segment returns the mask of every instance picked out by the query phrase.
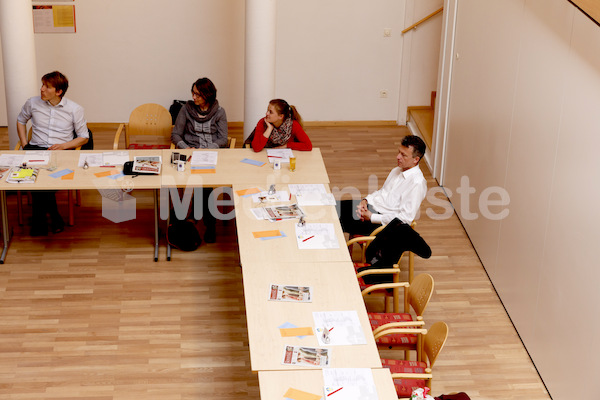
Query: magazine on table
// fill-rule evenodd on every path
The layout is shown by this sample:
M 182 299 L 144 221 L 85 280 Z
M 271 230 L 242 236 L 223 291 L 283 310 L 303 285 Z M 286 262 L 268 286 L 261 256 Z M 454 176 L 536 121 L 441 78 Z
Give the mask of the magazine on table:
M 269 300 L 276 301 L 306 302 L 312 302 L 312 287 L 306 286 L 281 285 L 279 284 L 271 284 L 270 289 Z
M 325 367 L 329 366 L 330 357 L 328 348 L 319 348 L 287 345 L 286 345 L 284 347 L 284 353 L 282 363 L 283 365 L 296 366 Z
M 6 174 L 11 168 L 12 167 L 4 166 L 0 166 L 0 179 L 4 177 Z
M 136 173 L 155 174 L 160 174 L 162 161 L 160 156 L 135 156 L 133 161 L 132 172 Z
M 267 219 L 271 221 L 275 221 L 285 219 L 290 219 L 299 218 L 305 216 L 305 215 L 298 205 L 294 203 L 290 205 L 281 205 L 269 206 L 258 209 L 262 211 L 263 219 Z
M 39 168 L 27 167 L 17 166 L 19 167 L 13 167 L 10 171 L 7 177 L 6 181 L 9 183 L 34 183 L 36 179 L 39 172 Z

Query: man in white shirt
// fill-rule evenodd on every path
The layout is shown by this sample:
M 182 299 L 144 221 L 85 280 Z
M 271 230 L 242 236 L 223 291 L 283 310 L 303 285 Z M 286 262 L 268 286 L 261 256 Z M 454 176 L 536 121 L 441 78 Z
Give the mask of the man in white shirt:
M 395 218 L 408 225 L 415 219 L 421 203 L 427 192 L 427 183 L 418 165 L 425 152 L 426 146 L 422 139 L 413 135 L 407 135 L 402 140 L 398 150 L 397 161 L 398 166 L 392 170 L 381 188 L 362 199 L 356 208 L 353 207 L 354 201 L 350 200 L 341 201 L 340 220 L 343 231 L 355 235 L 368 235 L 379 226 L 387 224 Z
M 68 87 L 68 79 L 58 71 L 54 71 L 43 76 L 40 96 L 33 97 L 27 100 L 17 118 L 17 130 L 21 144 L 24 150 L 60 150 L 73 149 L 88 142 L 89 134 L 83 108 L 74 102 L 64 97 Z M 55 234 L 64 230 L 64 222 L 58 211 L 54 192 L 43 192 L 33 191 L 32 196 L 32 203 L 33 213 L 31 234 L 34 236 L 47 235 L 48 231 L 47 215 L 49 214 L 51 219 L 51 229 Z M 32 138 L 28 143 L 26 123 L 30 120 L 32 121 Z

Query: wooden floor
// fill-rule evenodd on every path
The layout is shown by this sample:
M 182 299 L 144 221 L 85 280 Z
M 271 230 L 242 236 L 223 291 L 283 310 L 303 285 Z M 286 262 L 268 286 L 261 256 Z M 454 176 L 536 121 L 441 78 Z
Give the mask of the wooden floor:
M 101 217 L 101 198 L 98 192 L 84 191 L 82 206 L 76 209 L 76 225 L 59 234 L 41 238 L 28 237 L 28 229 L 17 224 L 14 193 L 8 196 L 11 226 L 15 232 L 5 265 L 0 265 L 0 399 L 168 400 L 185 399 L 259 399 L 257 376 L 250 371 L 242 286 L 234 221 L 218 222 L 218 243 L 204 244 L 195 252 L 186 253 L 174 250 L 172 262 L 166 262 L 163 244 L 159 262 L 153 263 L 152 198 L 148 192 L 133 192 L 137 202 L 137 220 L 116 225 Z M 430 260 L 416 259 L 416 273 L 430 272 L 435 280 L 435 292 L 425 315 L 428 324 L 442 319 L 450 325 L 450 337 L 435 366 L 433 395 L 464 390 L 474 399 L 514 399 L 545 400 L 549 397 L 456 216 L 443 221 L 431 220 L 425 212 L 429 208 L 436 210 L 427 200 L 423 203 L 417 229 L 434 251 Z M 311 127 L 307 130 L 315 146 L 321 148 L 334 190 L 339 194 L 357 192 L 364 194 L 381 184 L 395 163 L 396 148 L 407 129 L 401 127 Z M 109 149 L 115 130 L 92 126 L 97 149 Z M 7 128 L 0 128 L 0 146 L 8 149 Z M 58 193 L 61 211 L 66 216 L 64 193 Z M 430 188 L 438 185 L 425 170 Z M 242 133 L 238 130 L 232 133 L 240 139 Z

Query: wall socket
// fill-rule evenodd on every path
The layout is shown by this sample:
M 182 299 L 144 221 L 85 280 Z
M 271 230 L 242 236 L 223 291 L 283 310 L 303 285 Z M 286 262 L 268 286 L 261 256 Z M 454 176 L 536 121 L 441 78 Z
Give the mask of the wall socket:
M 388 91 L 386 90 L 380 90 L 380 98 L 387 98 L 388 96 Z
M 391 37 L 392 35 L 392 29 L 390 28 L 385 28 L 384 31 L 383 36 L 386 37 Z

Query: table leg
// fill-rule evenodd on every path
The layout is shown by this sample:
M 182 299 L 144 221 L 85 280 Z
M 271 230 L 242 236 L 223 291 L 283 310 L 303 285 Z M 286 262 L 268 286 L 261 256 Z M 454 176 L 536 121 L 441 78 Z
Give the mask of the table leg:
M 3 248 L 2 252 L 0 256 L 0 264 L 4 264 L 5 259 L 7 254 L 9 244 L 11 236 L 9 229 L 8 220 L 7 206 L 6 195 L 6 191 L 2 190 L 0 192 L 0 205 L 2 216 L 2 228 L 3 244 Z
M 154 189 L 154 203 L 155 219 L 154 224 L 155 238 L 155 242 L 154 261 L 156 262 L 158 261 L 159 245 L 159 217 L 158 194 L 158 189 Z

